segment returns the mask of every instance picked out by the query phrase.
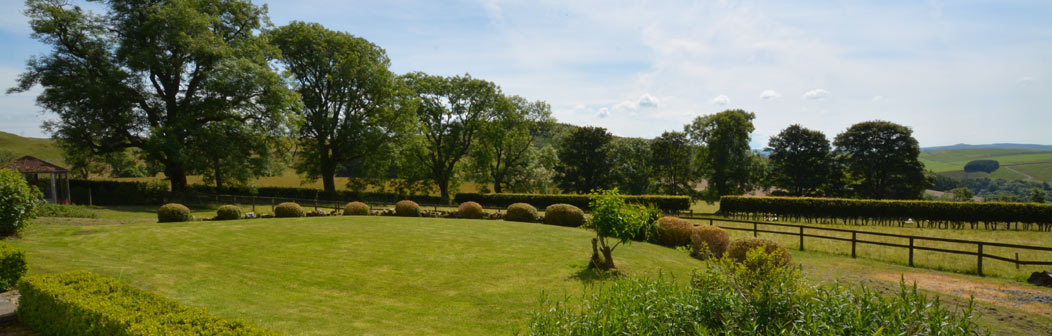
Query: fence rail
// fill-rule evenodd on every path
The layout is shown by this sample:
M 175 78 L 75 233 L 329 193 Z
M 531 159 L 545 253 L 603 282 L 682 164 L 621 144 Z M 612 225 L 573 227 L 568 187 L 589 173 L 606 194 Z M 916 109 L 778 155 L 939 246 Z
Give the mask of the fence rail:
M 856 247 L 860 244 L 866 244 L 908 249 L 909 254 L 908 265 L 914 268 L 914 255 L 916 250 L 939 252 L 972 256 L 976 256 L 977 274 L 983 276 L 983 263 L 985 258 L 1012 263 L 1018 268 L 1022 265 L 1052 265 L 1052 261 L 1020 260 L 1017 251 L 1014 259 L 984 252 L 984 247 L 1000 247 L 1024 250 L 1052 252 L 1052 247 L 1035 246 L 982 241 L 908 235 L 844 229 L 819 227 L 804 225 L 766 222 L 688 215 L 680 217 L 686 219 L 708 221 L 712 225 L 729 230 L 753 232 L 754 238 L 760 233 L 764 233 L 795 236 L 799 236 L 799 250 L 805 250 L 804 237 L 847 242 L 851 242 L 851 258 L 857 258 Z M 916 241 L 924 241 L 945 242 L 963 244 L 974 244 L 977 248 L 973 251 L 956 250 L 915 245 Z M 896 243 L 859 239 L 860 234 L 878 237 L 888 237 L 906 239 L 909 243 Z M 821 232 L 828 232 L 851 233 L 851 238 L 838 237 L 816 234 Z M 761 225 L 778 227 L 797 228 L 796 232 L 786 231 L 779 231 L 760 228 Z M 716 225 L 716 222 L 725 222 L 747 224 L 752 224 L 752 228 L 722 225 Z

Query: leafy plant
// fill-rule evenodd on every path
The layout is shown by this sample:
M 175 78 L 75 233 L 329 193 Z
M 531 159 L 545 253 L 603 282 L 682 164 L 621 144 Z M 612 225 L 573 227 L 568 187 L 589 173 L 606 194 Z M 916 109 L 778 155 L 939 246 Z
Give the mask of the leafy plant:
M 362 202 L 351 202 L 347 203 L 344 210 L 343 215 L 347 216 L 349 215 L 362 216 L 369 215 L 370 211 L 370 207 L 366 204 Z
M 42 197 L 41 193 L 34 187 L 29 185 L 19 172 L 9 169 L 0 169 L 0 237 L 10 236 L 18 233 L 36 217 L 36 209 Z
M 421 213 L 421 209 L 419 205 L 415 202 L 408 200 L 404 200 L 396 203 L 395 208 L 395 213 L 397 216 L 410 217 L 419 217 Z
M 578 227 L 584 225 L 586 221 L 583 210 L 575 206 L 567 204 L 554 204 L 548 206 L 545 210 L 544 224 L 572 227 Z
M 485 213 L 481 205 L 475 202 L 469 202 L 471 201 L 462 203 L 458 207 L 457 215 L 461 218 L 480 219 L 484 218 Z
M 175 203 L 169 203 L 160 207 L 157 212 L 158 216 L 158 222 L 183 222 L 191 220 L 190 209 L 183 205 Z
M 599 190 L 592 193 L 594 199 L 591 204 L 593 210 L 591 219 L 588 223 L 588 227 L 596 232 L 596 237 L 592 239 L 592 248 L 593 252 L 590 266 L 602 270 L 608 270 L 617 268 L 612 257 L 612 253 L 620 244 L 630 243 L 650 221 L 650 212 L 642 205 L 626 203 L 616 188 L 609 190 Z
M 9 288 L 14 287 L 18 280 L 24 275 L 27 270 L 27 265 L 25 255 L 23 250 L 0 241 L 0 293 Z
M 516 203 L 508 206 L 504 219 L 506 221 L 531 222 L 537 222 L 539 219 L 539 215 L 537 209 L 531 205 L 526 203 Z
M 293 202 L 284 202 L 277 205 L 274 209 L 274 213 L 275 217 L 281 218 L 286 217 L 304 217 L 306 214 L 305 210 L 297 203 Z
M 239 206 L 233 205 L 223 205 L 217 209 L 217 216 L 213 219 L 220 220 L 234 220 L 241 219 L 243 214 L 242 210 Z

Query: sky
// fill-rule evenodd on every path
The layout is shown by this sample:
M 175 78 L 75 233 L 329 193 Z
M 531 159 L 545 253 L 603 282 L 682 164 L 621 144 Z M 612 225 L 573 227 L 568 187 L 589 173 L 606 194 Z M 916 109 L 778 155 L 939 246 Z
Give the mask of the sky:
M 386 49 L 395 73 L 418 71 L 439 75 L 469 75 L 497 83 L 505 93 L 548 102 L 559 122 L 607 127 L 614 135 L 653 138 L 665 131 L 679 131 L 696 117 L 732 108 L 756 113 L 751 146 L 763 149 L 770 137 L 793 123 L 824 132 L 831 139 L 858 121 L 885 120 L 911 127 L 921 146 L 998 143 L 1052 144 L 1052 7 L 1052 1 L 616 1 L 511 1 L 489 0 L 457 1 L 350 1 L 330 0 L 254 1 L 267 4 L 271 21 L 278 26 L 294 20 L 315 22 L 362 37 Z M 29 57 L 46 53 L 50 49 L 31 38 L 21 0 L 0 1 L 0 88 L 11 88 Z M 0 94 L 0 130 L 31 137 L 49 137 L 39 125 L 50 116 L 34 105 L 37 88 L 27 93 Z

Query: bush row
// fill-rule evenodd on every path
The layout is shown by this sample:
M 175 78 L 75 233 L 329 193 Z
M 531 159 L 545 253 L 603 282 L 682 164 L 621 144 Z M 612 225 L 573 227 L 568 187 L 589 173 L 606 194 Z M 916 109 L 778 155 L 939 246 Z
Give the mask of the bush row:
M 224 320 L 211 315 L 199 308 L 191 308 L 161 296 L 134 288 L 115 279 L 101 276 L 87 271 L 76 271 L 67 273 L 47 274 L 27 277 L 18 283 L 20 294 L 18 314 L 20 320 L 33 330 L 45 335 L 277 335 L 279 334 L 250 326 L 240 321 Z
M 497 207 L 506 207 L 516 203 L 527 203 L 537 207 L 545 207 L 555 204 L 569 204 L 582 209 L 589 209 L 589 203 L 593 198 L 588 195 L 540 194 L 519 194 L 513 193 L 491 194 L 467 193 L 459 193 L 454 197 L 455 203 L 476 202 L 486 206 Z M 622 195 L 627 203 L 651 204 L 665 211 L 682 211 L 689 210 L 691 205 L 690 198 L 686 196 L 646 195 Z
M 87 204 L 100 205 L 154 205 L 162 203 L 168 186 L 155 183 L 110 181 L 77 180 L 69 180 L 71 201 L 76 204 Z
M 342 190 L 331 193 L 326 193 L 322 190 L 311 188 L 279 187 L 261 187 L 249 189 L 245 188 L 221 188 L 199 185 L 187 186 L 187 191 L 192 193 L 221 194 L 255 196 L 284 198 L 315 199 L 329 201 L 357 201 L 375 203 L 392 203 L 403 200 L 410 200 L 421 203 L 430 204 L 442 204 L 441 198 L 437 196 L 423 195 L 406 195 L 397 193 L 377 192 L 359 192 Z
M 6 289 L 14 287 L 18 280 L 24 275 L 27 270 L 27 266 L 24 252 L 20 249 L 0 241 L 0 292 L 6 291 Z
M 942 221 L 963 222 L 983 222 L 1052 223 L 1052 204 L 1018 203 L 995 203 L 892 200 L 875 200 L 795 197 L 765 197 L 723 196 L 720 202 L 720 211 L 726 215 L 749 214 L 757 214 L 816 219 L 873 219 Z
M 70 180 L 71 197 L 74 204 L 89 204 L 89 198 L 92 205 L 148 205 L 162 203 L 165 198 L 171 196 L 165 184 L 138 182 L 81 180 Z M 220 188 L 198 185 L 187 186 L 187 193 L 222 194 L 284 198 L 315 199 L 328 201 L 339 200 L 349 200 L 378 203 L 391 203 L 406 199 L 428 204 L 441 204 L 441 198 L 437 196 L 421 195 L 404 195 L 396 193 L 339 191 L 329 194 L 317 189 L 309 188 L 275 187 L 261 187 L 252 189 L 244 188 Z

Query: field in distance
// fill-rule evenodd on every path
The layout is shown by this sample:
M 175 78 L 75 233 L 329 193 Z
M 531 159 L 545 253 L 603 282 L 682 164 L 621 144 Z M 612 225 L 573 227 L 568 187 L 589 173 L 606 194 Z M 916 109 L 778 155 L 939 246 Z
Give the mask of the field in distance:
M 924 151 L 919 158 L 926 168 L 940 174 L 958 178 L 967 178 L 987 177 L 994 179 L 1027 180 L 1038 182 L 1052 182 L 1052 151 L 1025 149 L 999 148 L 982 148 L 980 149 L 963 149 Z M 964 165 L 973 160 L 997 160 L 1002 167 L 992 173 L 977 172 L 969 173 L 963 171 Z

